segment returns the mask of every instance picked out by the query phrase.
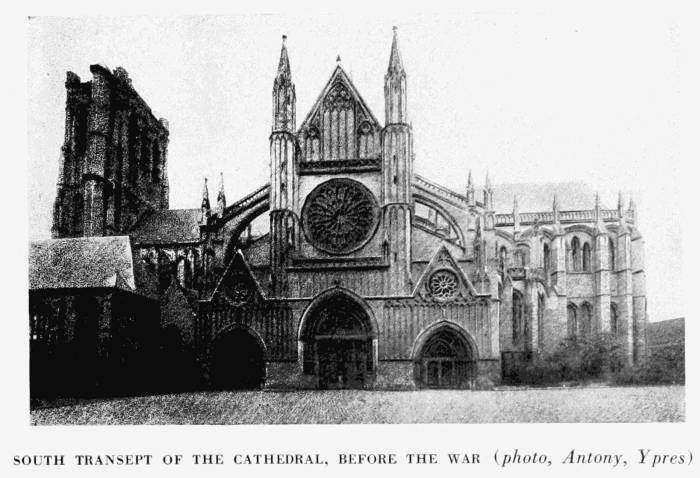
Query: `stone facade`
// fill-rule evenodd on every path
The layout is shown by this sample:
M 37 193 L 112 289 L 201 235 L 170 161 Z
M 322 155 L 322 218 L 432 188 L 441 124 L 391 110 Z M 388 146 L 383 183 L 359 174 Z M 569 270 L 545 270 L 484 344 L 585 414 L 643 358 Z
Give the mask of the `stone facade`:
M 135 186 L 151 204 L 141 216 L 85 216 L 82 233 L 112 234 L 112 229 L 134 222 L 129 231 L 135 256 L 160 280 L 162 326 L 176 327 L 196 356 L 206 380 L 214 386 L 228 388 L 256 386 L 281 387 L 479 388 L 500 382 L 507 368 L 552 350 L 567 337 L 612 333 L 623 341 L 629 364 L 643 353 L 646 307 L 642 237 L 637 229 L 634 204 L 606 210 L 592 197 L 593 209 L 560 210 L 556 196 L 547 211 L 520 212 L 516 199 L 511 212 L 494 211 L 494 188 L 487 177 L 483 190 L 477 191 L 470 174 L 465 194 L 450 190 L 414 173 L 413 135 L 409 115 L 406 76 L 395 30 L 385 80 L 385 124 L 376 119 L 339 63 L 309 113 L 297 128 L 295 85 L 285 40 L 273 84 L 270 144 L 270 182 L 232 204 L 227 204 L 221 178 L 215 207 L 210 202 L 206 180 L 200 208 L 168 211 L 165 150 L 161 148 L 158 193 L 155 197 L 153 176 L 139 176 Z M 249 226 L 259 217 L 269 218 L 269 232 L 253 238 Z M 118 82 L 103 69 L 95 68 L 93 84 Z M 84 186 L 109 176 L 101 172 L 79 176 Z M 64 169 L 60 177 L 59 198 L 71 183 Z M 58 235 L 80 234 L 80 228 L 55 227 Z M 114 158 L 113 141 L 101 158 Z M 167 139 L 167 129 L 157 129 L 156 137 Z M 77 157 L 64 146 L 65 158 Z

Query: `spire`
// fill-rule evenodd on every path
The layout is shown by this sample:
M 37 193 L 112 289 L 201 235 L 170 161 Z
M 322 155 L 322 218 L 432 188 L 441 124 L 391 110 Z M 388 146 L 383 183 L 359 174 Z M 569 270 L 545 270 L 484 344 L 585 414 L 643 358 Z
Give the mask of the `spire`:
M 601 208 L 600 197 L 598 192 L 596 192 L 595 199 L 595 211 L 596 231 L 599 233 L 605 233 L 605 226 L 604 228 L 602 213 Z
M 513 218 L 514 230 L 514 234 L 518 234 L 520 231 L 520 216 L 518 206 L 517 196 L 514 195 L 513 208 Z
M 293 132 L 296 127 L 296 119 L 295 112 L 296 103 L 295 88 L 292 81 L 290 64 L 286 46 L 286 40 L 287 36 L 283 34 L 281 51 L 277 74 L 274 81 L 273 88 L 273 117 L 272 128 L 273 132 L 283 131 L 288 132 Z
M 390 56 L 388 69 L 387 74 L 389 75 L 400 74 L 405 73 L 404 70 L 400 53 L 398 46 L 397 32 L 397 28 L 395 25 L 393 28 L 393 36 Z
M 486 173 L 485 184 L 483 192 L 484 204 L 484 208 L 489 211 L 493 211 L 493 191 L 488 171 Z
M 628 212 L 631 217 L 631 221 L 634 223 L 636 220 L 636 204 L 631 196 L 630 197 L 629 205 L 628 210 Z
M 286 46 L 286 42 L 287 36 L 283 34 L 282 39 L 282 44 L 277 74 L 277 78 L 285 78 L 291 81 L 291 70 Z
M 627 218 L 624 212 L 624 209 L 621 202 L 618 205 L 618 235 L 629 233 L 630 230 L 627 222 Z
M 395 124 L 408 124 L 407 113 L 407 96 L 406 92 L 407 88 L 406 77 L 398 47 L 397 32 L 396 26 L 394 27 L 391 51 L 388 68 L 385 77 L 385 121 L 386 125 Z
M 471 168 L 468 173 L 468 180 L 466 192 L 467 204 L 468 202 L 469 206 L 474 206 L 475 204 L 474 186 L 472 177 L 472 173 Z
M 208 180 L 205 176 L 202 194 L 202 201 L 201 206 L 203 209 L 205 206 L 208 210 L 210 207 L 208 188 Z
M 618 202 L 617 206 L 618 212 L 618 216 L 622 216 L 623 214 L 624 207 L 623 202 L 623 198 L 622 191 L 619 191 L 618 198 Z
M 210 214 L 210 205 L 208 189 L 207 183 L 207 179 L 205 176 L 204 181 L 203 190 L 202 194 L 201 211 L 200 224 L 206 224 L 208 218 Z
M 219 187 L 217 198 L 217 213 L 221 216 L 223 216 L 223 213 L 226 207 L 226 200 L 224 186 L 224 181 L 223 172 L 220 172 L 220 176 Z

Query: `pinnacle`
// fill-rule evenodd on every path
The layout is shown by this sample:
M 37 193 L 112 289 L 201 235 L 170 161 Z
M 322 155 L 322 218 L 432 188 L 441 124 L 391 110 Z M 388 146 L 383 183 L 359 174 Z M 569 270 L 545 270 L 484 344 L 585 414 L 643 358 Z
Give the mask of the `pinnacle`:
M 277 76 L 282 77 L 291 78 L 291 70 L 286 46 L 286 42 L 287 36 L 283 34 L 282 39 L 282 44 L 279 63 L 278 68 Z
M 401 57 L 398 46 L 397 32 L 397 28 L 395 25 L 393 28 L 393 37 L 390 57 L 388 69 L 388 74 L 403 73 L 404 70 Z
M 220 172 L 219 189 L 219 195 L 223 194 L 224 192 L 224 179 L 223 172 Z
M 208 208 L 209 208 L 209 201 L 208 184 L 207 186 L 208 181 L 206 177 L 205 176 L 204 181 L 202 196 L 202 206 Z

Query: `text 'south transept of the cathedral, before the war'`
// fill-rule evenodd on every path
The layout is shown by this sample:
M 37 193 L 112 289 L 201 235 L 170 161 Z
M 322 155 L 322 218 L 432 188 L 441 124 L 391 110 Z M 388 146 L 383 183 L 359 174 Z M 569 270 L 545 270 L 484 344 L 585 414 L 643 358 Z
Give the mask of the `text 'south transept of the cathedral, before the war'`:
M 284 37 L 272 94 L 269 183 L 228 203 L 221 176 L 211 198 L 206 180 L 198 208 L 169 210 L 168 161 L 169 123 L 155 118 L 124 70 L 92 65 L 92 81 L 82 82 L 73 72 L 67 75 L 66 131 L 54 211 L 53 238 L 30 245 L 30 313 L 32 340 L 33 391 L 52 386 L 49 378 L 83 366 L 88 369 L 60 386 L 121 390 L 149 382 L 149 371 L 167 362 L 171 388 L 197 386 L 217 388 L 482 388 L 511 379 L 519 365 L 552 351 L 567 338 L 610 334 L 623 343 L 623 361 L 632 364 L 643 354 L 647 319 L 643 246 L 632 201 L 607 210 L 595 194 L 575 197 L 580 206 L 560 208 L 576 201 L 533 184 L 548 196 L 539 210 L 520 209 L 529 190 L 509 191 L 488 180 L 477 188 L 466 163 L 454 169 L 469 180 L 465 191 L 453 191 L 414 173 L 413 130 L 405 71 L 395 29 L 384 79 L 384 122 L 371 111 L 339 62 L 309 112 L 298 119 L 292 64 Z M 262 233 L 252 224 L 269 224 Z

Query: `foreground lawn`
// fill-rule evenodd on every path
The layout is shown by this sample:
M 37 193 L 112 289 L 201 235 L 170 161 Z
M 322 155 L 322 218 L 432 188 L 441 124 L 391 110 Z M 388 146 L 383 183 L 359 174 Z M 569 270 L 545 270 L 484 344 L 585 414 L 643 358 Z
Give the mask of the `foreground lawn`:
M 529 422 L 664 422 L 685 420 L 685 388 L 681 386 L 659 387 L 616 387 L 487 391 L 432 390 L 395 392 L 347 390 L 343 391 L 255 392 L 206 392 L 88 401 L 73 405 L 40 409 L 31 411 L 31 423 L 36 425 L 93 424 L 246 424 L 335 423 L 488 423 Z

